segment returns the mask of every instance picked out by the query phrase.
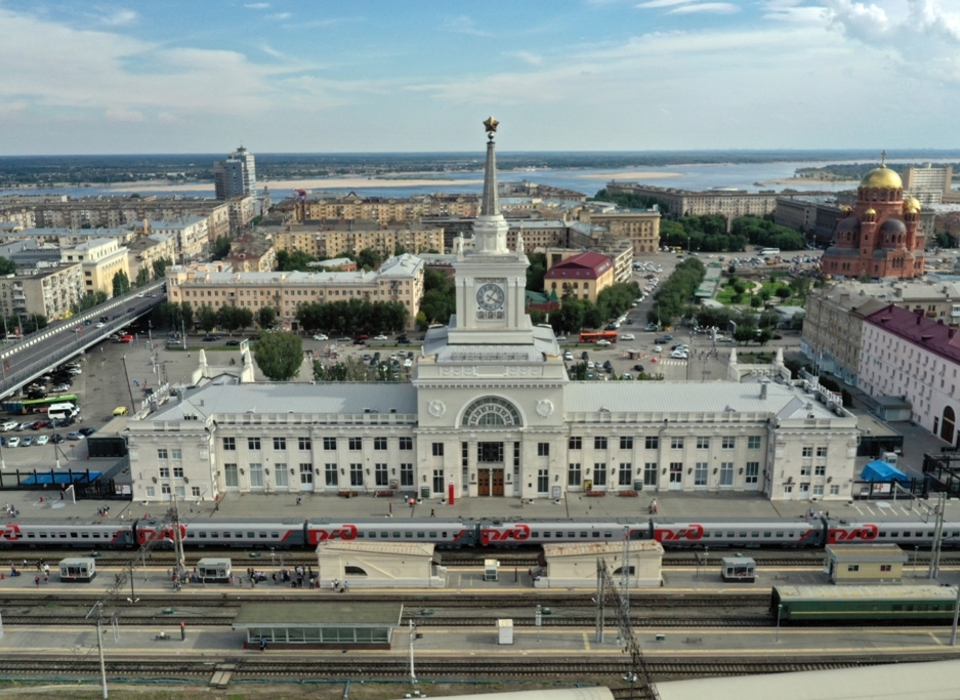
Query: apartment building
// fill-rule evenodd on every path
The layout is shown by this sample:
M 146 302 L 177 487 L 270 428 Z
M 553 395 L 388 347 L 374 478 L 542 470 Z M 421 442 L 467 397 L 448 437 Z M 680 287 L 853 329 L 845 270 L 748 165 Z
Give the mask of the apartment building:
M 832 242 L 837 223 L 841 217 L 841 208 L 835 196 L 812 196 L 782 197 L 776 197 L 776 205 L 774 213 L 774 223 L 791 228 L 806 235 L 808 239 L 813 239 L 817 245 L 828 245 Z
M 377 271 L 333 272 L 249 272 L 217 271 L 209 266 L 176 266 L 167 270 L 168 300 L 174 303 L 186 301 L 195 307 L 207 305 L 216 310 L 225 305 L 244 307 L 255 311 L 265 306 L 273 306 L 281 319 L 293 329 L 297 330 L 296 311 L 300 303 L 340 301 L 355 299 L 373 302 L 394 301 L 404 303 L 409 313 L 409 328 L 413 329 L 423 291 L 424 262 L 416 256 L 405 254 L 388 259 Z
M 921 313 L 930 320 L 952 326 L 960 325 L 960 284 L 952 282 L 907 282 L 889 280 L 883 283 L 863 283 L 856 281 L 847 281 L 808 292 L 805 317 L 801 341 L 801 349 L 805 355 L 818 364 L 820 371 L 833 374 L 852 386 L 858 386 L 863 319 L 867 316 L 892 304 L 902 309 Z
M 84 229 L 111 228 L 115 229 L 142 225 L 144 221 L 174 221 L 186 216 L 198 216 L 208 219 L 208 231 L 212 240 L 220 236 L 229 235 L 231 231 L 229 203 L 203 198 L 158 198 L 153 195 L 141 198 L 125 197 L 97 197 L 78 199 L 57 198 L 45 199 L 34 206 L 34 213 L 37 227 L 46 228 Z
M 597 224 L 606 228 L 612 235 L 630 240 L 633 245 L 634 255 L 657 252 L 660 246 L 660 224 L 661 214 L 657 209 L 645 210 L 624 210 L 585 206 L 579 213 L 580 222 Z
M 400 198 L 362 197 L 352 192 L 345 197 L 334 199 L 323 198 L 306 200 L 294 210 L 297 221 L 312 220 L 374 220 L 382 224 L 388 224 L 394 222 L 412 222 L 424 216 L 477 216 L 479 200 L 475 195 L 447 195 L 439 194 Z
M 922 312 L 907 311 L 892 304 L 865 317 L 859 368 L 860 388 L 873 397 L 890 396 L 901 397 L 911 404 L 912 420 L 949 443 L 960 446 L 960 434 L 957 423 L 960 407 L 960 337 L 958 329 L 926 317 Z
M 0 277 L 0 307 L 3 317 L 41 315 L 52 321 L 67 317 L 71 314 L 73 305 L 79 302 L 85 291 L 83 270 L 79 261 L 35 269 L 32 273 L 11 275 Z
M 366 249 L 373 249 L 385 257 L 393 256 L 398 246 L 402 246 L 405 251 L 414 254 L 425 253 L 432 250 L 443 251 L 444 233 L 442 229 L 425 227 L 415 224 L 407 226 L 382 226 L 374 220 L 352 221 L 328 221 L 318 222 L 312 227 L 292 226 L 273 234 L 276 250 L 299 251 L 320 259 L 340 257 L 349 253 L 354 254 Z
M 177 258 L 177 253 L 175 241 L 172 237 L 157 233 L 140 236 L 126 246 L 128 259 L 128 267 L 130 271 L 131 281 L 136 280 L 141 270 L 145 268 L 153 280 L 154 274 L 153 263 L 162 260 L 167 260 L 169 264 L 173 264 Z
M 242 146 L 241 146 L 224 160 L 214 162 L 214 173 L 215 195 L 217 200 L 227 200 L 239 196 L 256 194 L 256 179 L 255 156 Z
M 952 179 L 953 171 L 952 166 L 934 167 L 931 163 L 927 163 L 922 167 L 905 167 L 902 175 L 903 187 L 905 196 L 913 196 L 922 204 L 937 204 L 943 202 L 958 201 L 953 195 L 959 194 L 952 191 Z
M 209 223 L 207 217 L 193 216 L 187 216 L 178 220 L 172 221 L 161 220 L 148 222 L 150 232 L 170 237 L 174 242 L 176 250 L 176 256 L 175 261 L 179 263 L 194 261 L 206 256 L 209 250 L 210 239 L 209 234 Z
M 247 234 L 233 241 L 230 252 L 224 260 L 231 264 L 234 270 L 242 272 L 266 272 L 273 271 L 276 267 L 277 261 L 275 248 L 269 240 L 254 234 Z
M 121 270 L 129 276 L 128 256 L 127 249 L 121 246 L 115 238 L 98 238 L 70 247 L 61 248 L 61 262 L 70 263 L 79 262 L 82 268 L 84 281 L 84 292 L 104 291 L 108 296 L 113 296 L 113 278 Z

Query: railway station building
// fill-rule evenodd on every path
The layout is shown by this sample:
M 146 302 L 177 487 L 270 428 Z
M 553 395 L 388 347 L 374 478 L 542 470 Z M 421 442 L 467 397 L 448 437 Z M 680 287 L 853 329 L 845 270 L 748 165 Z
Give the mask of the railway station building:
M 456 310 L 448 325 L 428 330 L 411 383 L 244 383 L 228 375 L 188 389 L 147 417 L 129 421 L 127 432 L 134 499 L 143 502 L 167 501 L 173 492 L 183 498 L 211 500 L 229 492 L 296 494 L 305 492 L 387 494 L 399 491 L 427 499 L 457 497 L 562 498 L 569 492 L 599 496 L 668 490 L 718 493 L 757 491 L 774 500 L 839 500 L 851 497 L 858 437 L 857 420 L 819 387 L 794 383 L 782 371 L 774 381 L 648 382 L 571 381 L 551 327 L 534 325 L 525 310 L 526 257 L 522 235 L 512 251 L 507 246 L 508 225 L 499 210 L 493 132 L 488 143 L 484 191 L 469 252 L 460 236 L 454 241 Z

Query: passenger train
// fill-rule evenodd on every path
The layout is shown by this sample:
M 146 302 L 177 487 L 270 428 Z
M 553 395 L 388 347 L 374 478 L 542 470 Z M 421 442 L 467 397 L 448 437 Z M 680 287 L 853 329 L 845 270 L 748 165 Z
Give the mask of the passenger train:
M 435 518 L 413 519 L 362 518 L 345 520 L 329 519 L 238 519 L 204 520 L 180 525 L 184 546 L 192 548 L 217 547 L 306 549 L 328 540 L 417 541 L 433 543 L 439 548 L 500 548 L 553 543 L 601 541 L 614 542 L 629 539 L 659 541 L 667 550 L 711 547 L 722 548 L 816 548 L 835 543 L 891 543 L 906 546 L 930 547 L 934 540 L 934 524 L 917 521 L 845 520 L 837 518 L 685 520 L 656 517 L 645 519 L 578 520 L 574 519 L 455 519 Z M 153 541 L 167 545 L 175 539 L 172 525 L 146 517 L 130 521 L 60 522 L 36 519 L 16 519 L 6 522 L 0 535 L 0 548 L 135 548 Z M 960 548 L 960 522 L 944 522 L 942 546 Z

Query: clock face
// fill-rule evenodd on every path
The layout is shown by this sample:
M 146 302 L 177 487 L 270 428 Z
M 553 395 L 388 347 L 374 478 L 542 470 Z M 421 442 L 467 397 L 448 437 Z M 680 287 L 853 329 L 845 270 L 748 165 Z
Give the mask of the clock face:
M 500 285 L 487 283 L 480 287 L 477 292 L 477 302 L 480 309 L 487 311 L 495 311 L 501 309 L 504 303 L 505 298 L 505 294 L 503 289 Z

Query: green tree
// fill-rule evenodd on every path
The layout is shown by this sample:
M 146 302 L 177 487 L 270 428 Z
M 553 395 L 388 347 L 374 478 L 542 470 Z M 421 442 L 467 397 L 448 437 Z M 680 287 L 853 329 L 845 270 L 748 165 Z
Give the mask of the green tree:
M 130 281 L 127 273 L 121 270 L 114 274 L 112 285 L 113 296 L 120 296 L 130 291 Z
M 0 256 L 0 275 L 6 275 L 15 274 L 17 267 L 16 263 L 12 260 L 8 258 Z
M 764 302 L 759 296 L 753 295 L 750 299 L 750 306 L 753 308 L 758 308 L 762 306 Z
M 394 256 L 400 256 L 405 254 L 409 251 L 400 243 L 396 243 L 394 247 Z
M 526 290 L 540 292 L 544 290 L 544 279 L 547 268 L 547 262 L 546 255 L 541 253 L 534 253 L 527 255 L 530 261 L 530 265 L 527 269 L 526 274 Z
M 291 252 L 282 250 L 277 252 L 277 262 L 276 267 L 277 271 L 299 271 L 304 272 L 314 270 L 308 264 L 316 262 L 315 258 L 304 252 L 299 250 Z
M 256 321 L 258 326 L 263 329 L 268 329 L 273 326 L 277 318 L 277 314 L 274 308 L 269 306 L 262 306 L 256 313 Z
M 173 265 L 173 261 L 168 258 L 161 258 L 163 259 L 156 260 L 152 262 L 152 267 L 155 281 L 156 280 L 164 279 L 166 268 Z
M 218 314 L 213 308 L 205 304 L 201 306 L 196 315 L 196 322 L 199 329 L 205 332 L 210 332 L 216 328 L 218 319 Z
M 135 286 L 140 287 L 144 286 L 150 282 L 150 271 L 145 267 L 141 267 L 138 272 L 135 282 Z
M 287 381 L 297 375 L 304 358 L 301 338 L 293 333 L 280 331 L 262 331 L 258 340 L 253 345 L 253 353 L 255 361 L 262 372 L 272 381 Z
M 227 236 L 218 236 L 213 243 L 211 254 L 213 260 L 221 260 L 229 255 L 231 248 L 231 239 Z
M 373 270 L 379 267 L 382 261 L 382 257 L 379 252 L 370 248 L 365 248 L 355 255 L 355 259 L 359 268 L 366 270 Z
M 46 327 L 48 323 L 46 316 L 39 314 L 26 314 L 21 316 L 15 315 L 6 319 L 6 325 L 8 329 L 19 328 L 22 335 L 31 334 Z
M 105 292 L 99 290 L 95 292 L 86 292 L 79 302 L 71 305 L 71 309 L 75 315 L 92 308 L 107 301 L 108 297 Z
M 787 286 L 782 285 L 777 287 L 774 293 L 778 297 L 782 300 L 785 300 L 792 296 L 792 290 Z
M 227 330 L 231 335 L 234 331 L 249 327 L 253 322 L 253 312 L 245 308 L 227 305 L 220 308 L 217 314 L 217 319 L 220 326 Z

